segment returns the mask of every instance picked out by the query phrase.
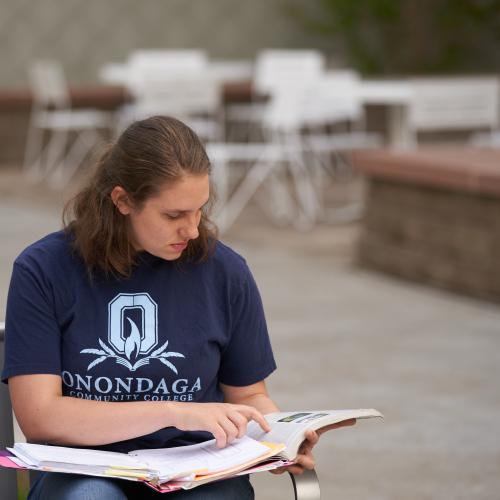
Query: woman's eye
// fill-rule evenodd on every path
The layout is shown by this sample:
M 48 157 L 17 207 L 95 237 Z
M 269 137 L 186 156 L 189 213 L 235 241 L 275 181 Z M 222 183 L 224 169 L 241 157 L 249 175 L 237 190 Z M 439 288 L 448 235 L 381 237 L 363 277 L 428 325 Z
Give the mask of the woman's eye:
M 178 213 L 166 213 L 165 216 L 169 219 L 174 220 L 179 218 L 180 216 L 180 214 Z

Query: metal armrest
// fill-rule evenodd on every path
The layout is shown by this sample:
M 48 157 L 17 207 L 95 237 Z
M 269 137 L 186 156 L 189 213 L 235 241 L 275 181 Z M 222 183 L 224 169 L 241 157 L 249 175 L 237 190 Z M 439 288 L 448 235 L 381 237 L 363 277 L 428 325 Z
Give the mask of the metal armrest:
M 9 395 L 7 387 L 0 382 L 0 450 L 12 445 L 14 439 L 13 432 L 13 428 L 12 413 Z M 0 471 L 0 496 L 3 498 L 17 498 L 17 487 L 16 472 L 12 469 L 2 469 Z M 4 324 L 0 321 L 0 370 L 3 366 L 4 360 Z
M 300 475 L 294 475 L 289 473 L 293 484 L 294 490 L 295 500 L 321 500 L 319 480 L 314 469 L 305 471 Z

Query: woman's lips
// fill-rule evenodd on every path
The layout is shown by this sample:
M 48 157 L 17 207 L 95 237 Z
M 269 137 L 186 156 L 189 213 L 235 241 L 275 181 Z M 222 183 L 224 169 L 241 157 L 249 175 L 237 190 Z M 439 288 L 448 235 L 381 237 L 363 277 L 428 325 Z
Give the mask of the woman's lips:
M 184 243 L 172 244 L 171 243 L 171 247 L 176 251 L 179 252 L 184 250 L 187 246 L 187 242 L 182 242 Z

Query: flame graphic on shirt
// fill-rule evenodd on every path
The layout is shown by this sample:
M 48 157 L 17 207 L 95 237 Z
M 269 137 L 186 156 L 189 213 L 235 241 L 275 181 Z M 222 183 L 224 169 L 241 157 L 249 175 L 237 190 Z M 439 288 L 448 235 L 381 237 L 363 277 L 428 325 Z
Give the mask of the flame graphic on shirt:
M 136 358 L 140 351 L 141 343 L 141 336 L 138 328 L 136 324 L 129 318 L 126 319 L 129 321 L 131 327 L 131 331 L 130 335 L 126 338 L 124 346 L 124 350 L 128 360 L 131 360 L 132 354 L 135 353 L 134 358 Z

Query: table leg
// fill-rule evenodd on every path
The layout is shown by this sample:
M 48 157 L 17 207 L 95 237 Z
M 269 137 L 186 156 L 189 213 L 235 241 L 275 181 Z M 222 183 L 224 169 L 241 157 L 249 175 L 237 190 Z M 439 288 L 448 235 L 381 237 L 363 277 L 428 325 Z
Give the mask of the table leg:
M 402 150 L 411 148 L 415 146 L 415 138 L 410 126 L 409 119 L 409 110 L 407 105 L 392 105 L 387 108 L 388 118 L 388 144 L 390 148 Z

